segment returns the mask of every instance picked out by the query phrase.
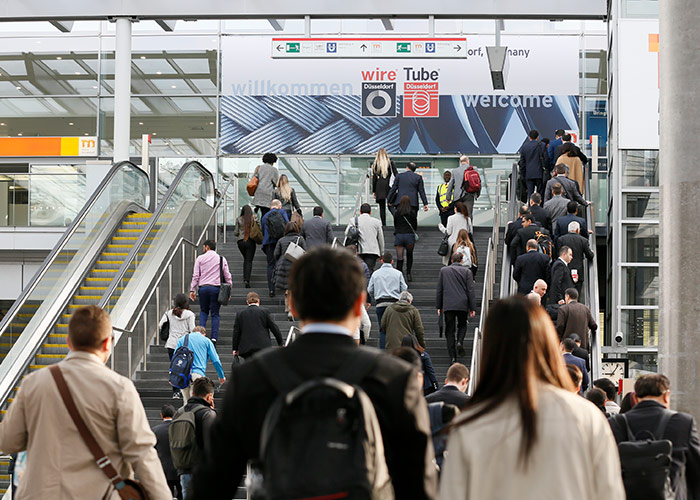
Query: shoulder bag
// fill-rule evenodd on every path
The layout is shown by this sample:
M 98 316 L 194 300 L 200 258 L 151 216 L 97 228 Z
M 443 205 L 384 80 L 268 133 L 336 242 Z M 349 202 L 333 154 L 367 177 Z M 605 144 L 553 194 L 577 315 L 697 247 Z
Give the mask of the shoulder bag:
M 257 189 L 259 183 L 259 179 L 258 174 L 259 166 L 258 166 L 255 171 L 252 177 L 248 183 L 246 187 L 247 191 L 250 196 L 254 196 L 255 193 Z
M 220 305 L 227 305 L 229 301 L 231 294 L 231 284 L 226 283 L 223 271 L 223 256 L 220 256 L 220 288 L 218 296 L 217 301 Z
M 159 332 L 160 340 L 164 342 L 168 340 L 170 332 L 170 322 L 168 314 L 168 312 L 165 313 L 166 319 L 166 320 L 161 326 Z
M 102 450 L 85 423 L 79 412 L 65 380 L 59 366 L 55 364 L 49 367 L 50 372 L 53 377 L 63 402 L 81 437 L 93 456 L 96 464 L 108 478 L 122 500 L 148 500 L 148 496 L 144 488 L 141 483 L 135 480 L 127 479 L 123 479 L 116 470 L 112 464 L 110 459 Z
M 437 251 L 438 255 L 442 256 L 446 256 L 448 254 L 449 250 L 449 245 L 448 241 L 449 237 L 446 233 L 441 242 Z
M 253 240 L 257 244 L 262 244 L 263 240 L 263 234 L 260 225 L 255 217 L 253 217 L 249 234 L 249 238 Z
M 405 216 L 403 216 L 404 219 L 407 223 L 411 229 L 414 235 L 416 243 L 419 239 L 419 236 L 416 231 L 415 229 Z
M 285 252 L 285 258 L 291 262 L 293 262 L 300 258 L 305 254 L 305 250 L 299 245 L 300 237 L 298 237 L 295 243 L 293 240 L 288 246 Z

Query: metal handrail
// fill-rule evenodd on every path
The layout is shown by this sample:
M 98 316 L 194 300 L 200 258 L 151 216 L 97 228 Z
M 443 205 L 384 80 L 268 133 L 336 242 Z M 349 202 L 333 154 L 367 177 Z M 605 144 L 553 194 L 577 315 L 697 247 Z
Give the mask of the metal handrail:
M 593 258 L 588 260 L 588 306 L 596 322 L 600 323 L 600 314 L 599 291 L 596 243 L 595 238 L 595 226 L 594 213 L 592 204 L 588 204 L 585 209 L 586 221 L 587 225 L 593 232 L 586 235 L 593 250 Z M 591 376 L 595 379 L 600 378 L 601 374 L 602 354 L 600 342 L 598 340 L 600 329 L 599 329 L 591 335 Z M 584 182 L 587 193 L 591 194 L 591 174 L 589 169 L 584 169 Z
M 505 243 L 505 235 L 509 226 L 506 225 L 504 229 L 504 236 L 501 279 L 500 294 L 500 298 L 506 298 L 512 294 L 513 283 L 512 274 L 511 256 Z M 518 171 L 516 162 L 512 167 L 512 171 L 510 179 L 509 192 L 509 202 L 508 217 L 512 223 L 517 217 L 518 209 L 520 202 L 517 198 Z
M 492 273 L 491 268 L 495 268 L 493 245 L 493 240 L 489 237 L 487 248 L 487 254 L 485 268 L 484 283 L 483 287 L 479 320 L 479 325 L 475 330 L 472 347 L 472 351 L 470 367 L 470 379 L 468 389 L 468 394 L 472 395 L 474 389 L 478 383 L 479 371 L 479 364 L 481 352 L 481 335 L 489 307 L 489 302 L 493 296 L 493 281 L 488 279 Z
M 193 166 L 199 169 L 200 173 L 209 179 L 211 188 L 207 194 L 207 202 L 214 201 L 214 180 L 213 176 L 202 164 L 197 161 L 189 161 L 183 165 L 172 182 L 168 190 L 153 214 L 148 223 L 137 239 L 128 255 L 100 300 L 97 305 L 101 308 L 105 307 L 126 274 L 129 268 L 140 252 L 143 244 L 159 220 L 168 203 L 178 188 L 180 183 L 190 167 Z M 217 209 L 219 203 L 215 203 Z M 222 196 L 218 201 L 221 202 Z
M 2 336 L 10 323 L 14 321 L 16 315 L 23 306 L 30 294 L 34 291 L 57 257 L 64 249 L 70 238 L 74 235 L 110 182 L 125 165 L 129 165 L 137 172 L 145 177 L 148 183 L 148 175 L 134 164 L 129 161 L 121 161 L 113 166 L 85 204 L 44 261 L 30 282 L 13 304 L 0 323 L 0 336 Z M 149 195 L 147 205 L 152 206 L 153 202 Z

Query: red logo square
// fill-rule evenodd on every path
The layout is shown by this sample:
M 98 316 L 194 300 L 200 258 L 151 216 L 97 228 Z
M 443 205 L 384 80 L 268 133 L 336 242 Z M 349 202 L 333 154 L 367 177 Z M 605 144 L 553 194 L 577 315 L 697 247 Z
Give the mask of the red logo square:
M 403 117 L 416 117 L 420 118 L 433 117 L 439 117 L 439 95 L 437 82 L 424 83 L 420 82 L 404 82 Z

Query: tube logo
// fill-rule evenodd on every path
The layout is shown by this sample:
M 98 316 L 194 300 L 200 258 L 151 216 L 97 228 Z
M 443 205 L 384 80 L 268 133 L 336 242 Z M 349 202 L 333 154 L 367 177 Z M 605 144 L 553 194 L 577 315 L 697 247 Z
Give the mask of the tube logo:
M 403 117 L 431 118 L 434 117 L 439 117 L 439 94 L 437 82 L 404 82 Z

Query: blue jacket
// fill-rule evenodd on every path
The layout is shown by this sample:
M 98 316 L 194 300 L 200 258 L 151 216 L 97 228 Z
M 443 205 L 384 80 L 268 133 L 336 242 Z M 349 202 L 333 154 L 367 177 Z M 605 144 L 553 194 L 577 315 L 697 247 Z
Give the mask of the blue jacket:
M 556 148 L 564 143 L 561 138 L 551 140 L 548 149 L 548 154 L 550 166 L 550 171 L 555 167 L 555 163 L 557 159 L 555 155 Z
M 192 372 L 200 375 L 205 376 L 207 363 L 210 359 L 220 379 L 225 377 L 223 368 L 213 343 L 209 338 L 199 333 L 191 333 L 181 337 L 178 342 L 177 347 L 182 346 L 186 337 L 189 337 L 188 345 L 189 349 L 193 351 L 193 363 Z
M 280 212 L 285 222 L 289 222 L 289 218 L 285 210 L 281 209 L 272 209 L 264 215 L 261 220 L 261 227 L 263 234 L 263 246 L 269 244 L 275 244 L 278 240 L 272 240 L 269 234 L 267 224 L 267 219 L 270 214 L 275 211 Z
M 535 140 L 527 139 L 520 149 L 520 158 L 518 163 L 521 175 L 525 174 L 525 179 L 542 179 L 544 171 L 549 169 L 549 163 L 545 145 Z
M 589 377 L 587 369 L 586 370 L 585 360 L 577 357 L 572 354 L 567 352 L 563 354 L 565 364 L 578 366 L 577 367 L 581 370 L 583 377 L 581 388 L 581 394 L 585 393 L 589 385 Z
M 579 223 L 580 227 L 580 234 L 588 239 L 588 230 L 587 225 L 585 220 L 579 217 L 574 214 L 566 214 L 566 215 L 559 217 L 554 225 L 553 230 L 553 235 L 555 242 L 558 237 L 563 235 L 568 234 L 568 227 L 569 223 L 575 221 Z
M 411 202 L 411 206 L 415 208 L 419 207 L 418 200 L 419 194 L 424 206 L 428 204 L 427 198 L 425 193 L 423 177 L 411 171 L 405 171 L 397 176 L 387 198 L 391 200 L 394 192 L 396 192 L 396 196 L 391 205 L 397 206 L 403 196 L 409 196 Z

